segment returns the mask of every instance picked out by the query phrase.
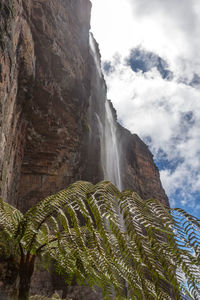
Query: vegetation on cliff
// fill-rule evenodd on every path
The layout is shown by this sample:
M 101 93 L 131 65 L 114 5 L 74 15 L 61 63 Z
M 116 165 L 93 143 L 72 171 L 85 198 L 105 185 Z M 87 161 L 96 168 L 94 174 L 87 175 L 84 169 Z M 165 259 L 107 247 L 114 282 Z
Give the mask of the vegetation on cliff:
M 71 185 L 66 189 L 48 197 L 38 203 L 23 215 L 20 211 L 1 200 L 0 205 L 0 227 L 3 241 L 0 248 L 7 247 L 18 260 L 19 275 L 20 281 L 19 285 L 18 300 L 28 300 L 30 284 L 36 257 L 44 258 L 48 256 L 55 261 L 56 270 L 61 273 L 69 284 L 75 279 L 78 284 L 87 284 L 91 286 L 97 286 L 101 288 L 106 299 L 111 299 L 113 292 L 119 300 L 128 297 L 132 299 L 182 299 L 182 291 L 193 299 L 199 299 L 200 291 L 200 269 L 200 256 L 199 247 L 200 243 L 199 220 L 180 209 L 172 209 L 166 208 L 159 202 L 153 199 L 144 201 L 135 193 L 131 191 L 119 192 L 115 186 L 109 182 L 105 181 L 95 185 L 88 182 L 79 181 Z
M 28 299 L 31 300 L 61 300 L 61 299 L 57 293 L 53 294 L 55 295 L 51 295 L 53 296 L 50 298 L 43 296 L 38 295 L 32 296 Z M 69 300 L 71 300 L 70 298 Z

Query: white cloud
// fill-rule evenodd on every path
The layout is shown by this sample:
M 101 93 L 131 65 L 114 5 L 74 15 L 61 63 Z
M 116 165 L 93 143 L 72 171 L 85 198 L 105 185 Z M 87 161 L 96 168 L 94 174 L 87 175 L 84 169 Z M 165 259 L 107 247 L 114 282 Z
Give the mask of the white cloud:
M 191 207 L 194 206 L 190 195 L 200 190 L 200 159 L 199 155 L 200 151 L 200 132 L 199 128 L 200 120 L 200 91 L 190 86 L 174 81 L 167 81 L 162 79 L 159 73 L 155 69 L 145 74 L 133 72 L 129 67 L 121 63 L 115 66 L 115 71 L 105 78 L 108 84 L 108 94 L 109 98 L 114 100 L 114 104 L 117 110 L 119 119 L 122 120 L 124 126 L 132 132 L 136 132 L 141 138 L 150 137 L 151 139 L 150 145 L 156 159 L 160 159 L 160 149 L 164 152 L 167 160 L 178 164 L 175 170 L 168 169 L 161 171 L 161 178 L 165 188 L 169 196 L 173 196 L 176 191 L 181 188 L 182 206 L 187 203 L 186 197 L 189 197 Z
M 115 54 L 116 50 L 121 53 L 128 53 L 128 49 L 132 46 L 132 31 L 127 29 L 132 27 L 132 13 L 129 4 L 127 0 L 123 1 L 119 0 L 92 0 L 93 7 L 92 10 L 92 21 L 91 19 L 92 30 L 94 33 L 95 37 L 100 44 L 101 52 L 103 59 L 108 59 Z
M 170 0 L 166 1 L 162 0 L 122 0 L 92 0 L 93 5 L 92 20 L 92 29 L 101 47 L 101 52 L 104 60 L 110 58 L 116 51 L 120 52 L 123 56 L 127 54 L 130 49 L 139 45 L 158 54 L 162 57 L 167 59 L 171 66 L 171 68 L 184 77 L 186 71 L 191 73 L 195 70 L 200 71 L 199 49 L 200 45 L 199 35 L 200 19 L 200 4 L 198 0 L 181 0 Z
M 114 104 L 120 120 L 124 126 L 144 139 L 149 138 L 152 151 L 157 159 L 161 159 L 161 153 L 164 153 L 165 159 L 169 162 L 161 172 L 161 178 L 166 191 L 171 198 L 172 205 L 188 205 L 192 208 L 199 209 L 198 200 L 193 197 L 194 193 L 200 193 L 200 83 L 195 83 L 195 88 L 189 85 L 196 74 L 200 77 L 200 41 L 199 37 L 200 19 L 200 2 L 196 0 L 167 0 L 133 0 L 92 0 L 93 6 L 92 29 L 100 45 L 102 60 L 109 60 L 114 70 L 105 76 L 108 87 L 108 96 Z M 167 62 L 174 76 L 172 81 L 163 80 L 156 67 L 145 73 L 139 72 L 133 72 L 125 61 L 130 54 L 130 49 L 139 48 L 153 52 Z M 182 199 L 182 203 L 175 203 L 177 191 Z

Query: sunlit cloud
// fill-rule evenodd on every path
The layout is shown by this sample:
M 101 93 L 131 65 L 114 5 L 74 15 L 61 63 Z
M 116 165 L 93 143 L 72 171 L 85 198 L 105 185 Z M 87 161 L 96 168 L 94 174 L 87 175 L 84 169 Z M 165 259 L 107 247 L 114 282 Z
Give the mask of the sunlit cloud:
M 119 121 L 132 132 L 137 134 L 148 144 L 154 155 L 155 160 L 159 167 L 162 181 L 172 205 L 187 207 L 200 213 L 200 207 L 198 197 L 200 197 L 200 91 L 200 41 L 199 37 L 200 19 L 200 2 L 196 0 L 187 1 L 171 0 L 167 1 L 157 0 L 150 1 L 146 0 L 93 0 L 92 30 L 100 45 L 102 57 L 102 64 L 108 88 L 108 96 L 112 101 L 117 111 Z

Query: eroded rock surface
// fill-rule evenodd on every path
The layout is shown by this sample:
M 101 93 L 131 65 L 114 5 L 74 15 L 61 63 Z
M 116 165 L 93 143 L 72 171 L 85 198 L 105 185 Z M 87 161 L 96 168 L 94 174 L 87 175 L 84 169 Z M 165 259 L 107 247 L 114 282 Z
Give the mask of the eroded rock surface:
M 85 122 L 90 91 L 88 73 L 90 7 L 90 1 L 25 1 L 10 1 L 9 11 L 7 1 L 3 2 L 1 11 L 4 22 L 1 32 L 3 39 L 0 56 L 1 66 L 1 144 L 1 185 L 3 198 L 24 211 L 41 199 L 45 196 L 56 191 L 81 177 L 83 167 L 81 155 L 82 136 L 85 130 Z M 8 17 L 10 21 L 9 28 L 5 27 Z
M 30 27 L 27 22 L 26 15 L 23 10 L 22 1 L 10 0 L 3 0 L 0 5 L 0 26 L 1 30 L 0 35 L 0 122 L 1 126 L 0 141 L 0 167 L 1 193 L 4 200 L 16 205 L 19 181 L 21 174 L 21 165 L 24 155 L 24 148 L 26 140 L 25 134 L 28 121 L 25 113 L 27 105 L 30 101 L 35 75 L 35 63 L 34 44 Z

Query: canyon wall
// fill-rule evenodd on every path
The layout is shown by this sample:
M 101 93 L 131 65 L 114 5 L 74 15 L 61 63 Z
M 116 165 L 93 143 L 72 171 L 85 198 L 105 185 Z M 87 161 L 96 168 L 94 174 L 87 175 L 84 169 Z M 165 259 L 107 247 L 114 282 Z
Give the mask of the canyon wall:
M 56 1 L 56 5 L 53 1 L 10 1 L 8 5 L 7 0 L 2 4 L 1 13 L 1 32 L 2 38 L 0 58 L 1 66 L 0 88 L 1 110 L 1 191 L 3 199 L 15 205 L 22 210 L 26 210 L 37 201 L 76 180 L 81 178 L 84 165 L 81 160 L 82 137 L 85 131 L 90 90 L 90 80 L 88 71 L 90 14 L 91 5 L 89 1 Z M 8 15 L 10 25 L 8 26 Z
M 1 0 L 0 7 L 0 150 L 0 185 L 2 198 L 24 212 L 39 200 L 67 186 L 72 182 L 82 179 L 97 182 L 105 177 L 105 171 L 103 149 L 103 135 L 106 125 L 106 84 L 100 69 L 100 55 L 97 43 L 92 39 L 92 45 L 89 39 L 91 4 L 89 0 L 59 0 L 55 1 L 31 0 Z M 137 135 L 131 133 L 116 122 L 116 113 L 111 103 L 109 103 L 116 129 L 116 136 L 120 158 L 119 164 L 121 175 L 122 188 L 132 188 L 144 198 L 154 197 L 159 199 L 168 206 L 168 201 L 160 181 L 158 170 L 153 161 L 152 155 L 146 146 Z M 52 275 L 41 284 L 41 275 L 35 275 L 32 292 L 39 290 L 45 294 L 55 288 L 51 283 Z M 43 283 L 44 290 L 40 290 Z

